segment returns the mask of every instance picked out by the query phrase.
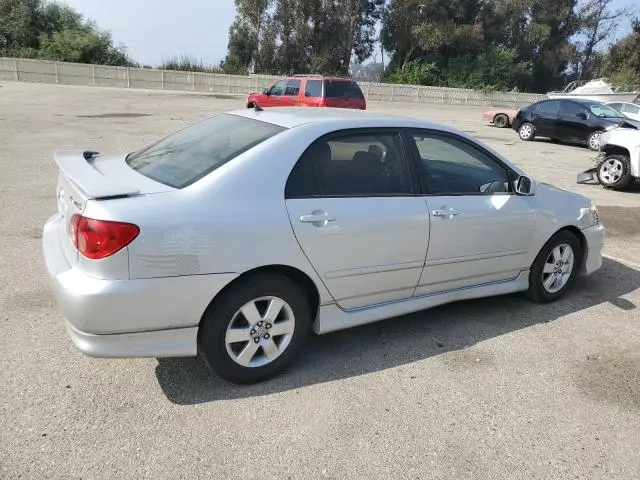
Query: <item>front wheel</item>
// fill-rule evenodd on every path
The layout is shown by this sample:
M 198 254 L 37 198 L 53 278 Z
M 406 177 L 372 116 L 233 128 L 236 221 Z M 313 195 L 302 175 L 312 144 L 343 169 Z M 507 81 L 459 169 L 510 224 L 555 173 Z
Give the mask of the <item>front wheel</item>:
M 587 144 L 588 148 L 592 150 L 597 151 L 600 149 L 600 140 L 602 132 L 600 131 L 595 131 L 597 132 L 593 132 L 588 136 L 587 140 Z
M 535 137 L 535 131 L 534 126 L 530 123 L 524 123 L 519 127 L 518 132 L 521 139 L 521 140 L 526 141 L 532 141 Z
M 530 271 L 529 280 L 529 287 L 527 294 L 532 300 L 542 303 L 548 303 L 556 300 L 563 296 L 572 283 L 581 261 L 582 253 L 579 241 L 574 234 L 568 231 L 561 231 L 554 235 L 541 250 L 535 260 Z
M 597 175 L 599 183 L 604 187 L 619 190 L 626 188 L 632 180 L 629 158 L 622 155 L 609 155 L 597 166 Z
M 311 320 L 310 306 L 307 298 L 299 286 L 287 277 L 275 274 L 262 274 L 245 279 L 217 298 L 206 313 L 199 330 L 199 349 L 207 364 L 222 377 L 234 383 L 254 383 L 270 378 L 285 369 L 295 358 L 302 348 L 309 332 Z

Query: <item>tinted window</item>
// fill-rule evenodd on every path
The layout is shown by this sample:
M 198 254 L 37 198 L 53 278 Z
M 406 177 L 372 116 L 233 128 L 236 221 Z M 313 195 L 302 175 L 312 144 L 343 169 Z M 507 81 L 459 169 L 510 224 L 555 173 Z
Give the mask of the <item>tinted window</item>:
M 407 170 L 400 143 L 399 135 L 394 133 L 354 133 L 316 142 L 307 150 L 299 162 L 312 162 L 315 166 L 318 175 L 321 196 L 367 196 L 400 195 L 411 193 Z M 312 178 L 310 170 L 306 167 L 300 167 L 300 177 Z M 295 184 L 304 183 L 296 179 Z
M 560 101 L 546 101 L 538 104 L 536 111 L 540 114 L 553 115 L 557 114 L 559 110 L 560 106 Z
M 237 156 L 273 136 L 285 130 L 285 128 L 268 123 L 234 115 L 222 114 L 204 120 L 172 134 L 145 148 L 129 155 L 126 160 L 131 168 L 154 180 L 176 188 L 182 188 L 196 181 Z
M 314 160 L 316 153 L 313 145 L 301 158 L 294 167 L 287 181 L 285 189 L 285 198 L 305 198 L 314 197 L 319 195 L 319 187 L 314 167 Z
M 297 96 L 299 92 L 301 83 L 301 80 L 289 80 L 286 87 L 285 91 L 285 95 L 290 96 Z
M 619 111 L 623 111 L 623 104 L 621 103 L 610 103 L 612 104 L 607 104 L 611 107 Z
M 271 87 L 270 91 L 270 95 L 280 96 L 284 94 L 286 88 L 287 82 L 286 80 L 282 80 L 277 82 Z
M 593 104 L 589 105 L 589 110 L 596 116 L 602 118 L 623 118 L 623 115 L 618 111 L 604 104 L 598 103 Z
M 341 81 L 325 80 L 325 97 L 330 98 L 355 98 L 362 99 L 364 97 L 358 85 L 350 81 Z
M 418 132 L 411 135 L 419 153 L 422 172 L 427 181 L 428 193 L 440 195 L 481 194 L 490 194 L 509 191 L 509 180 L 507 170 L 486 154 L 461 139 L 429 133 L 422 134 Z
M 305 96 L 314 97 L 322 97 L 322 80 L 307 80 L 305 88 Z
M 571 102 L 563 102 L 560 110 L 562 115 L 575 117 L 581 112 L 587 112 L 581 105 Z
M 640 106 L 635 105 L 631 104 L 623 104 L 622 107 L 622 111 L 626 113 L 636 114 L 640 114 Z

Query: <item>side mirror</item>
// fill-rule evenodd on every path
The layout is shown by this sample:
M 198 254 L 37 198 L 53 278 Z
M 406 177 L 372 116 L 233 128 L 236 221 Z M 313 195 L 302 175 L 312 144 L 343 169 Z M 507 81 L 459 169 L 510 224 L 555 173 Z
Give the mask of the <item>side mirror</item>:
M 519 176 L 515 183 L 514 188 L 516 194 L 526 196 L 530 196 L 535 194 L 535 182 L 526 176 Z
M 577 117 L 583 120 L 586 120 L 587 118 L 587 114 L 585 112 L 581 111 L 576 114 Z
M 263 90 L 263 94 L 269 96 L 270 94 L 270 89 L 266 88 L 264 89 Z

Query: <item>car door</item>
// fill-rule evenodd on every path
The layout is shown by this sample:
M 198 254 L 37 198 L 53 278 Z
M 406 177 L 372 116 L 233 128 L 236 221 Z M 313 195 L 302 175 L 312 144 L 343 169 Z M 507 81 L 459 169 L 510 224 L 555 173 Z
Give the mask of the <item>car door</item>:
M 286 85 L 284 94 L 281 98 L 280 102 L 280 106 L 298 106 L 298 97 L 300 89 L 301 83 L 301 79 L 289 79 Z
M 562 101 L 559 113 L 559 120 L 557 128 L 557 138 L 568 141 L 585 141 L 591 132 L 589 125 L 589 113 L 585 107 L 578 103 L 571 101 Z
M 474 142 L 457 135 L 426 130 L 408 132 L 408 137 L 422 182 L 424 197 L 430 216 L 430 239 L 425 265 L 415 295 L 422 295 L 513 279 L 523 270 L 528 268 L 528 255 L 535 227 L 535 211 L 530 197 L 516 195 L 511 190 L 513 175 L 499 160 Z
M 266 107 L 280 106 L 282 98 L 285 92 L 287 84 L 287 80 L 278 80 L 269 90 L 269 94 L 265 98 L 264 102 L 261 103 L 261 106 Z
M 541 102 L 537 105 L 533 122 L 536 130 L 536 135 L 546 137 L 557 138 L 561 139 L 562 138 L 557 136 L 560 132 L 557 131 L 558 117 L 560 106 L 560 101 L 554 100 L 550 100 Z
M 352 309 L 411 297 L 420 277 L 427 249 L 429 230 L 429 216 L 422 199 L 413 195 L 401 138 L 397 130 L 368 129 L 342 131 L 321 138 L 311 145 L 299 160 L 288 179 L 285 195 L 287 209 L 295 236 L 305 254 L 340 307 L 344 309 Z
M 323 81 L 320 79 L 308 79 L 305 81 L 304 92 L 304 97 L 300 101 L 302 105 L 312 107 L 317 107 L 321 105 L 323 100 Z

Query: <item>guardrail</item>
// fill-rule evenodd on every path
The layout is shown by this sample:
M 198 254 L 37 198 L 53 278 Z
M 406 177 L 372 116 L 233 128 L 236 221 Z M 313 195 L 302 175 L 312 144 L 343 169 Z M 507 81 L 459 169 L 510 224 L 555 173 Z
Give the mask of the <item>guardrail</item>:
M 237 94 L 245 95 L 269 87 L 278 77 L 267 75 L 252 75 L 248 76 L 124 67 L 71 63 L 29 59 L 0 57 L 0 80 L 48 83 L 54 84 L 115 87 Z M 358 82 L 368 101 L 433 103 L 511 107 L 521 107 L 548 97 L 545 95 L 510 92 L 496 92 L 486 93 L 468 89 L 366 82 Z

